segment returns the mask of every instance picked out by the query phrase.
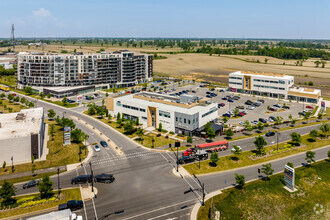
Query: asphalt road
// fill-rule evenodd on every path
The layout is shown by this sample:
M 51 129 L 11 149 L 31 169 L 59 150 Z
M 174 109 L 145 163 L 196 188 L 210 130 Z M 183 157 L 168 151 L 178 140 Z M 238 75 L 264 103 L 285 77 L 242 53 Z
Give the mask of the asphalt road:
M 200 197 L 201 193 L 197 191 L 186 194 L 182 193 L 190 188 L 198 189 L 199 187 L 197 182 L 193 177 L 179 178 L 172 174 L 172 170 L 175 165 L 175 158 L 173 153 L 161 153 L 146 151 L 133 142 L 125 138 L 121 135 L 102 124 L 97 122 L 89 117 L 78 113 L 73 110 L 51 105 L 50 103 L 38 101 L 36 106 L 45 108 L 45 112 L 51 108 L 55 110 L 57 114 L 62 115 L 64 111 L 66 115 L 73 115 L 78 117 L 82 120 L 95 127 L 122 148 L 126 155 L 122 156 L 117 155 L 110 149 L 101 149 L 101 152 L 94 153 L 92 160 L 92 168 L 95 175 L 103 173 L 109 173 L 114 174 L 116 181 L 110 184 L 95 183 L 98 190 L 97 198 L 85 202 L 84 208 L 75 213 L 83 215 L 85 219 L 172 219 L 189 219 L 191 209 Z M 200 177 L 205 184 L 206 190 L 208 193 L 234 183 L 234 172 L 246 175 L 246 180 L 255 179 L 257 175 L 256 168 L 247 167 L 249 168 L 243 168 L 238 171 L 232 171 Z M 90 173 L 90 168 L 88 165 L 75 171 L 64 173 L 60 175 L 60 184 L 61 188 L 73 187 L 70 182 L 72 177 L 83 174 Z M 245 150 L 254 149 L 253 138 L 234 141 L 230 144 L 240 145 Z M 88 129 L 82 124 L 76 122 L 78 127 L 90 135 L 88 143 L 99 142 L 100 138 L 93 131 Z M 38 188 L 22 189 L 22 184 L 17 184 L 18 191 L 16 195 L 37 192 Z M 276 171 L 281 171 L 287 159 L 276 161 L 272 168 Z M 295 131 L 302 134 L 307 133 L 311 130 L 317 128 L 318 124 L 313 126 L 296 129 Z M 289 134 L 294 131 L 282 131 L 280 137 L 279 142 L 290 139 Z M 298 165 L 304 161 L 304 156 L 298 155 L 293 157 L 290 161 Z M 324 158 L 328 149 L 317 150 L 316 158 Z M 275 137 L 265 138 L 269 145 L 273 142 Z M 57 189 L 57 176 L 51 179 L 54 183 L 54 188 Z M 124 210 L 124 214 L 116 215 L 114 212 Z M 230 151 L 219 152 L 224 155 L 230 154 Z M 226 183 L 224 186 L 224 179 L 226 179 Z

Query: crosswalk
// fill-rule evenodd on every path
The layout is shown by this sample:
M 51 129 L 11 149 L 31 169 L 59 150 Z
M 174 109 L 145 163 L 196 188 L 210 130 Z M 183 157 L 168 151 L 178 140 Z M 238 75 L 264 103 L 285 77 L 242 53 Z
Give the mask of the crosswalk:
M 122 155 L 110 157 L 108 157 L 97 159 L 92 161 L 92 165 L 98 165 L 106 163 L 119 161 L 121 160 L 125 160 L 127 159 L 141 157 L 156 154 L 158 154 L 158 152 L 146 151 L 144 152 L 138 152 Z

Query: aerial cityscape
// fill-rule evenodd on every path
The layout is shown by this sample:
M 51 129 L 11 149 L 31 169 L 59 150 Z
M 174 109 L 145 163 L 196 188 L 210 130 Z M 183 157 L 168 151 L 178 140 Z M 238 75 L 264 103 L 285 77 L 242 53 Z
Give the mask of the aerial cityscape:
M 330 219 L 330 48 L 330 2 L 326 1 L 262 1 L 153 1 L 147 0 L 108 1 L 104 0 L 88 1 L 33 1 L 3 0 L 0 4 L 3 10 L 0 19 L 0 219 L 55 220 L 105 220 L 109 219 L 146 220 L 292 219 Z

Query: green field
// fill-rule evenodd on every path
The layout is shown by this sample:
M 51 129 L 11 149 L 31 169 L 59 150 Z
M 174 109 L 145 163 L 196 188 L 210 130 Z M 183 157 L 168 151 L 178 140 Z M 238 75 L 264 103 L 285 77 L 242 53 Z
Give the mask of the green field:
M 325 146 L 330 144 L 330 139 L 316 139 L 316 142 L 312 142 L 308 134 L 302 137 L 302 142 L 301 147 L 295 147 L 290 149 L 284 147 L 288 143 L 283 143 L 279 144 L 279 149 L 283 148 L 276 154 L 271 154 L 268 156 L 261 158 L 252 160 L 250 157 L 256 153 L 250 151 L 246 151 L 237 156 L 233 154 L 219 158 L 219 161 L 217 162 L 217 166 L 210 166 L 210 160 L 205 160 L 200 163 L 200 170 L 198 163 L 194 163 L 183 166 L 189 173 L 200 174 L 210 173 L 232 169 L 247 166 L 261 163 L 291 155 Z M 277 145 L 273 145 L 265 148 L 267 153 L 271 150 L 277 150 Z
M 270 177 L 269 181 L 260 180 L 249 183 L 241 190 L 234 188 L 223 190 L 221 194 L 210 199 L 206 202 L 204 207 L 199 210 L 198 217 L 199 220 L 209 219 L 209 213 L 212 200 L 214 206 L 221 214 L 221 219 L 298 219 L 328 219 L 330 211 L 329 209 L 330 199 L 330 160 L 327 160 L 313 164 L 311 167 L 304 167 L 296 169 L 296 188 L 299 190 L 291 194 L 283 188 L 284 183 L 283 173 Z M 317 214 L 314 210 L 314 206 L 317 212 L 321 210 L 317 204 L 323 205 L 323 213 Z

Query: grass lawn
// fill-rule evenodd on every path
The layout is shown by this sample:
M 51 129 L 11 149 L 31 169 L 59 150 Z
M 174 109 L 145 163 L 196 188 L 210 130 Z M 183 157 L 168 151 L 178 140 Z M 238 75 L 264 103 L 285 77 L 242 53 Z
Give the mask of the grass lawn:
M 291 155 L 325 146 L 330 144 L 330 139 L 316 139 L 316 142 L 310 142 L 310 138 L 309 135 L 303 135 L 302 138 L 302 143 L 301 147 L 296 147 L 291 150 L 274 154 L 270 154 L 269 156 L 253 160 L 249 157 L 255 154 L 251 151 L 242 152 L 238 157 L 237 155 L 238 161 L 234 154 L 222 157 L 220 157 L 218 163 L 217 161 L 217 166 L 209 166 L 210 160 L 206 160 L 201 162 L 201 169 L 199 169 L 198 164 L 194 163 L 183 166 L 189 173 L 200 174 L 216 172 L 247 166 L 266 162 L 272 160 L 280 158 Z M 273 145 L 265 148 L 267 152 L 277 149 L 277 145 Z M 279 149 L 284 148 L 287 143 L 279 144 Z
M 7 182 L 13 183 L 13 184 L 22 182 L 27 181 L 34 179 L 39 179 L 43 177 L 43 175 L 48 174 L 49 176 L 57 174 L 57 171 L 55 171 L 53 172 L 45 173 L 41 174 L 37 174 L 37 175 L 32 177 L 32 176 L 19 177 L 19 178 L 8 179 Z M 0 184 L 1 186 L 4 182 L 4 180 L 0 180 Z M 65 171 L 60 171 L 60 173 L 63 172 Z
M 14 102 L 9 102 L 9 100 L 5 99 L 0 99 L 0 103 L 1 101 L 2 103 L 0 106 L 0 111 L 2 111 L 4 113 L 9 113 L 9 108 L 12 108 L 12 112 L 20 112 L 21 109 L 26 109 L 28 108 L 18 103 Z M 6 108 L 4 108 L 4 105 L 6 105 Z
M 223 190 L 221 194 L 210 199 L 205 204 L 205 206 L 200 209 L 198 213 L 198 219 L 204 220 L 210 218 L 208 216 L 212 199 L 215 207 L 221 214 L 221 219 L 327 219 L 328 209 L 330 194 L 330 161 L 326 160 L 314 164 L 309 167 L 303 167 L 296 169 L 295 181 L 298 191 L 294 193 L 290 193 L 283 188 L 284 177 L 282 173 L 271 177 L 269 181 L 260 180 L 249 183 L 241 190 L 234 188 Z M 313 211 L 316 204 L 323 204 L 324 212 L 318 215 Z
M 60 126 L 56 125 L 56 121 L 51 121 L 45 120 L 46 123 L 51 124 L 55 124 L 54 141 L 50 136 L 50 140 L 48 142 L 49 153 L 46 161 L 35 162 L 36 169 L 39 169 L 51 167 L 55 167 L 79 162 L 79 146 L 84 147 L 83 143 L 79 144 L 73 143 L 70 145 L 63 146 L 63 132 L 60 128 Z M 30 171 L 32 167 L 31 163 L 15 165 L 15 172 L 19 172 Z M 7 169 L 0 169 L 0 175 L 11 174 L 11 167 L 9 162 L 7 162 Z M 84 150 L 82 150 L 81 161 L 84 160 L 87 155 L 85 155 Z M 50 131 L 50 125 L 48 130 Z
M 19 215 L 36 211 L 47 209 L 52 207 L 56 207 L 60 204 L 65 203 L 70 200 L 81 200 L 81 195 L 79 187 L 74 189 L 62 190 L 59 198 L 58 198 L 54 201 L 50 201 L 40 204 L 32 206 L 26 207 L 18 207 L 13 209 L 5 210 L 0 210 L 0 215 L 2 218 L 12 216 Z M 17 199 L 18 200 L 22 200 L 24 198 L 29 198 L 33 196 L 37 199 L 39 198 L 39 194 L 33 194 L 32 195 L 24 196 L 20 196 L 16 197 Z M 57 196 L 57 194 L 54 195 Z
M 10 76 L 0 76 L 0 84 L 3 84 L 9 86 L 16 86 L 16 76 L 12 75 L 8 75 Z

